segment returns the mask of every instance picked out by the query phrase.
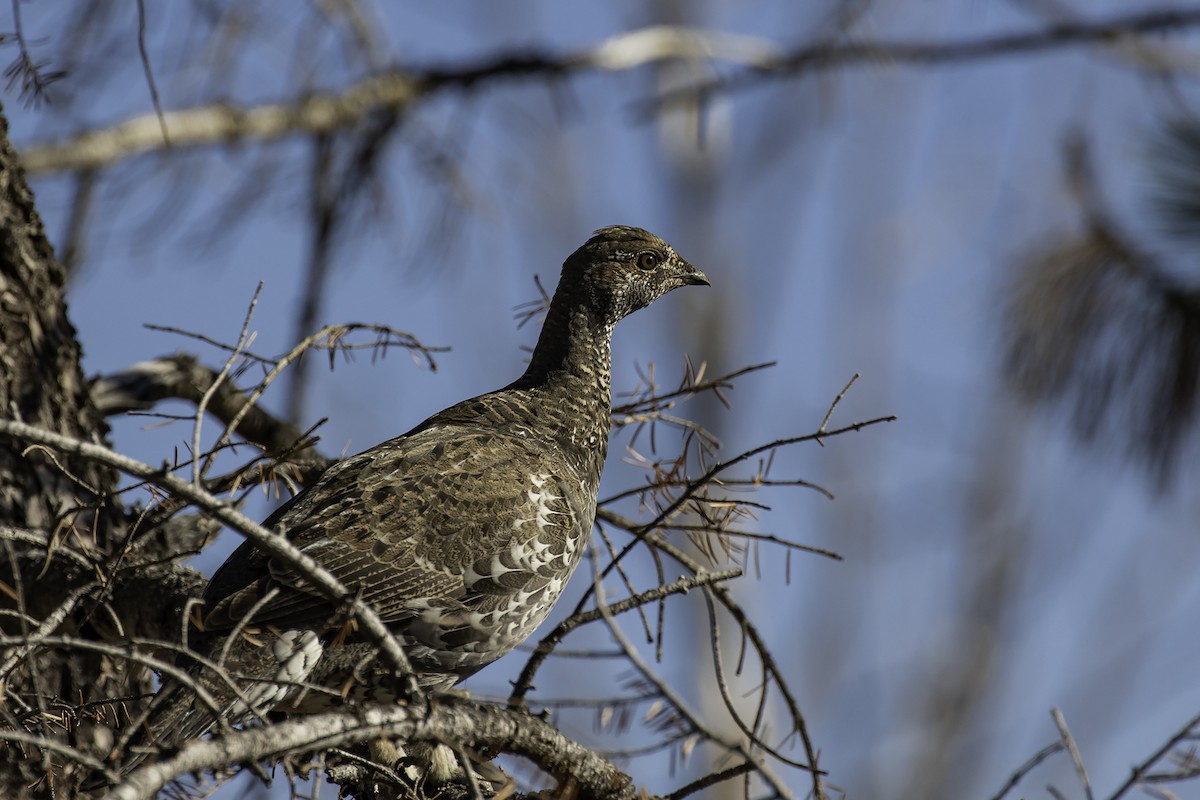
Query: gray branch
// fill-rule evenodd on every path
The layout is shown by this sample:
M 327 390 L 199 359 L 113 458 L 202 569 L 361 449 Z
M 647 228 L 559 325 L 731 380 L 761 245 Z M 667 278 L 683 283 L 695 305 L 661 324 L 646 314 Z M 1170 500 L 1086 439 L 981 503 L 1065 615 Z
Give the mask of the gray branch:
M 682 89 L 659 101 L 693 101 L 697 96 L 734 90 L 746 85 L 812 71 L 877 64 L 905 63 L 920 66 L 978 60 L 1088 44 L 1113 44 L 1132 37 L 1187 29 L 1200 25 L 1200 8 L 1162 8 L 1099 19 L 1056 23 L 1029 31 L 948 41 L 862 41 L 804 46 L 788 52 L 781 44 L 766 39 L 673 26 L 653 26 L 619 34 L 590 47 L 567 53 L 514 53 L 463 66 L 424 69 L 405 66 L 372 75 L 340 92 L 315 93 L 296 100 L 250 106 L 223 103 L 135 117 L 108 128 L 92 130 L 58 141 L 29 147 L 21 156 L 28 174 L 105 168 L 130 157 L 166 148 L 165 129 L 172 149 L 273 140 L 296 134 L 322 134 L 352 128 L 373 112 L 404 113 L 415 103 L 446 91 L 470 89 L 484 83 L 535 77 L 547 79 L 591 71 L 624 71 L 648 64 L 677 59 L 724 61 L 743 68 L 730 78 Z
M 217 373 L 191 355 L 177 354 L 139 363 L 118 373 L 99 377 L 92 382 L 92 398 L 99 411 L 106 416 L 137 410 L 146 410 L 165 399 L 179 399 L 198 404 L 217 379 Z M 238 427 L 239 434 L 270 452 L 285 452 L 304 440 L 305 435 L 297 426 L 274 416 L 255 405 L 246 412 Z M 228 423 L 242 413 L 250 399 L 230 382 L 221 382 L 207 403 L 207 410 L 221 422 Z
M 543 771 L 558 780 L 562 791 L 570 791 L 581 800 L 633 800 L 642 796 L 630 778 L 603 757 L 574 742 L 540 718 L 483 703 L 439 696 L 425 709 L 409 706 L 373 707 L 357 712 L 339 712 L 299 717 L 274 725 L 247 728 L 229 735 L 189 742 L 175 755 L 135 771 L 107 795 L 105 800 L 152 800 L 168 782 L 189 773 L 275 759 L 288 755 L 351 745 L 384 737 L 407 741 L 454 742 L 473 750 L 510 753 L 529 759 Z

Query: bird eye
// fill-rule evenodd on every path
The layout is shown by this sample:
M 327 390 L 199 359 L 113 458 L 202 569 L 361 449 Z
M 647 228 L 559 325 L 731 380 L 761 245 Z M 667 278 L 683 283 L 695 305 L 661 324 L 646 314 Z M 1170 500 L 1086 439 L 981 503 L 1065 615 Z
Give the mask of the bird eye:
M 641 269 L 647 271 L 653 270 L 660 264 L 660 257 L 655 253 L 651 251 L 643 251 L 637 255 L 637 266 Z

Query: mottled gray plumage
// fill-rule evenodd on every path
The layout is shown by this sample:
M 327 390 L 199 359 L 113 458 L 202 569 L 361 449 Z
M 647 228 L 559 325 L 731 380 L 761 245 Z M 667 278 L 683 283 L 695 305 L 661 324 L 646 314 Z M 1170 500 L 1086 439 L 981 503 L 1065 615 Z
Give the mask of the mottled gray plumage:
M 505 388 L 467 400 L 438 413 L 406 433 L 334 465 L 266 521 L 368 602 L 401 640 L 422 684 L 434 688 L 448 687 L 515 648 L 543 621 L 577 564 L 591 530 L 610 426 L 610 333 L 620 319 L 675 288 L 709 281 L 661 239 L 639 228 L 616 226 L 602 229 L 568 258 L 526 373 Z M 302 578 L 245 541 L 214 574 L 206 591 L 202 633 L 194 635 L 192 647 L 246 683 L 240 699 L 205 669 L 195 673 L 233 723 L 273 709 L 310 709 L 363 689 L 373 649 L 338 617 L 337 608 L 306 587 Z M 156 741 L 176 744 L 212 728 L 216 721 L 186 688 L 167 687 L 149 724 Z M 300 683 L 327 687 L 332 691 L 299 690 Z

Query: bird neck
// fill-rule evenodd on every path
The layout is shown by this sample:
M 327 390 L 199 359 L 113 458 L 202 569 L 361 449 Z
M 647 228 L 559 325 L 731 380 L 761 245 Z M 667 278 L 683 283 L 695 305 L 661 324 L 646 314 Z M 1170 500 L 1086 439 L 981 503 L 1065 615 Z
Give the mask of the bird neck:
M 589 452 L 602 462 L 606 452 L 611 414 L 610 376 L 611 370 L 611 334 L 613 326 L 577 299 L 556 294 L 548 312 L 537 344 L 525 373 L 513 384 L 513 388 L 529 390 L 542 423 L 554 430 L 556 439 L 566 447 Z

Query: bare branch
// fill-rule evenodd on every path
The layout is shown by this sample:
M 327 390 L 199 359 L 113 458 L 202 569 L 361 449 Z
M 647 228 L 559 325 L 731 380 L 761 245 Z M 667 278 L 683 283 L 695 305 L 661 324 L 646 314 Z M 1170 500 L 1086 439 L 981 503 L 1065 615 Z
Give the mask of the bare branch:
M 732 388 L 736 379 L 748 374 L 774 367 L 778 362 L 772 361 L 752 365 L 706 380 L 685 380 L 679 389 L 659 394 L 652 389 L 649 393 L 629 403 L 613 406 L 613 416 L 641 414 L 652 411 L 670 408 L 665 402 L 681 398 L 687 398 L 706 391 L 712 391 L 722 400 L 718 390 Z
M 605 576 L 624 559 L 644 537 L 664 524 L 703 488 L 712 484 L 728 469 L 763 453 L 772 453 L 780 448 L 809 441 L 814 441 L 855 431 L 871 426 L 897 420 L 894 414 L 854 423 L 831 430 L 820 429 L 810 434 L 777 440 L 745 451 L 726 461 L 718 461 L 700 476 L 687 482 L 682 491 L 661 509 L 653 519 L 629 529 L 635 537 L 623 550 L 614 557 L 605 571 Z M 580 600 L 577 609 L 587 602 L 591 594 L 590 588 Z M 598 509 L 598 518 L 619 519 L 616 515 L 605 517 L 605 509 Z
M 77 748 L 67 744 L 43 737 L 21 731 L 4 729 L 0 728 L 0 741 L 9 741 L 29 745 L 44 751 L 51 751 L 71 761 L 76 762 L 113 780 L 116 776 L 101 761 L 82 752 Z
M 293 452 L 292 462 L 311 459 L 325 463 L 317 453 L 305 452 L 311 446 L 307 434 L 294 425 L 263 410 L 257 402 L 270 383 L 290 364 L 313 348 L 346 355 L 367 348 L 374 354 L 386 352 L 390 347 L 400 347 L 409 351 L 432 371 L 437 369 L 434 353 L 445 352 L 448 348 L 425 345 L 408 333 L 376 324 L 349 323 L 326 326 L 302 341 L 280 359 L 268 359 L 248 353 L 244 348 L 245 343 L 230 345 L 174 328 L 155 326 L 150 327 L 200 339 L 231 354 L 222 373 L 217 373 L 190 355 L 178 354 L 140 363 L 122 372 L 95 379 L 91 395 L 100 412 L 107 416 L 126 411 L 147 409 L 165 398 L 183 399 L 201 406 L 208 394 L 207 410 L 227 426 L 223 438 L 212 449 L 219 449 L 233 431 L 271 453 Z M 271 364 L 269 372 L 250 394 L 244 393 L 221 378 L 238 356 Z M 365 342 L 348 341 L 347 336 L 362 331 L 375 333 L 374 340 Z
M 29 147 L 22 158 L 30 174 L 100 168 L 164 146 L 163 128 L 171 130 L 171 146 L 175 149 L 273 139 L 296 134 L 321 134 L 352 127 L 377 110 L 401 115 L 413 104 L 444 91 L 473 88 L 483 83 L 595 71 L 621 71 L 671 59 L 719 60 L 742 65 L 745 70 L 730 77 L 686 88 L 656 100 L 655 105 L 693 98 L 804 72 L 882 63 L 904 63 L 922 66 L 1009 56 L 1062 47 L 1113 43 L 1124 37 L 1187 29 L 1200 24 L 1200 9 L 1166 8 L 1120 15 L 1101 20 L 1056 22 L 1034 31 L 973 38 L 955 42 L 891 42 L 823 43 L 786 52 L 780 45 L 764 39 L 681 27 L 654 26 L 618 34 L 592 47 L 568 54 L 533 53 L 505 54 L 472 66 L 422 69 L 406 66 L 375 74 L 338 93 L 314 93 L 296 101 L 250 106 L 219 104 L 133 118 L 110 128 L 89 131 L 62 141 Z
M 516 709 L 524 706 L 524 698 L 532 687 L 532 680 L 539 667 L 569 633 L 581 626 L 604 618 L 605 614 L 616 615 L 674 594 L 683 594 L 694 588 L 738 577 L 743 573 L 739 567 L 714 572 L 700 571 L 691 576 L 685 576 L 669 584 L 662 585 L 609 605 L 604 611 L 598 608 L 585 611 L 578 611 L 558 624 L 554 629 L 539 641 L 516 682 L 508 702 L 510 708 Z
M 1025 776 L 1049 757 L 1066 749 L 1061 739 L 1043 748 L 1015 771 L 997 794 L 993 796 L 990 800 L 1002 800 L 1010 791 L 1016 787 Z
M 1067 725 L 1061 710 L 1057 708 L 1052 709 L 1051 714 L 1064 746 L 1070 756 L 1087 800 L 1093 800 L 1093 793 L 1090 780 L 1082 757 Z
M 651 531 L 663 523 L 685 503 L 694 496 L 701 487 L 709 485 L 726 470 L 763 453 L 770 452 L 786 446 L 812 441 L 860 430 L 878 424 L 892 422 L 898 419 L 894 414 L 854 423 L 831 430 L 822 430 L 806 435 L 781 439 L 750 449 L 724 462 L 718 462 L 700 476 L 690 482 L 674 501 L 659 513 L 655 519 L 641 526 L 642 533 Z
M 250 302 L 233 352 L 226 359 L 220 372 L 216 374 L 208 388 L 204 389 L 198 402 L 193 428 L 192 448 L 193 458 L 192 471 L 193 483 L 200 487 L 202 478 L 206 476 L 213 462 L 213 455 L 209 455 L 202 467 L 200 458 L 201 448 L 201 435 L 203 419 L 206 409 L 213 397 L 227 380 L 230 373 L 240 361 L 243 350 L 249 346 L 253 337 L 249 329 L 263 288 L 263 283 L 260 279 Z M 222 446 L 235 426 L 235 421 L 244 418 L 256 404 L 253 398 L 247 398 L 245 403 L 227 424 L 226 431 L 216 445 L 214 452 Z
M 921 67 L 1024 55 L 1035 52 L 1086 45 L 1114 45 L 1133 37 L 1156 33 L 1182 31 L 1200 25 L 1200 8 L 1153 9 L 1095 20 L 1060 20 L 1032 31 L 967 38 L 957 41 L 884 41 L 837 43 L 823 42 L 798 48 L 773 60 L 768 65 L 749 67 L 730 76 L 680 88 L 655 98 L 653 108 L 680 102 L 694 102 L 695 98 L 733 91 L 788 76 L 880 64 L 904 64 Z
M 569 54 L 506 54 L 475 65 L 425 69 L 402 67 L 373 75 L 341 92 L 314 93 L 296 101 L 250 106 L 220 104 L 164 113 L 161 121 L 154 115 L 139 116 L 110 128 L 89 131 L 59 142 L 27 148 L 21 157 L 29 174 L 105 167 L 135 155 L 163 147 L 162 125 L 170 128 L 172 149 L 275 139 L 296 134 L 317 135 L 353 127 L 377 110 L 402 115 L 412 104 L 444 91 L 473 88 L 483 83 L 596 70 L 619 71 L 674 58 L 716 58 L 765 67 L 777 56 L 775 45 L 758 38 L 659 25 L 616 35 L 593 47 Z
M 616 622 L 604 601 L 601 575 L 597 570 L 593 585 L 597 608 L 608 627 L 610 633 L 625 652 L 625 656 L 646 681 L 652 684 L 657 692 L 675 711 L 683 716 L 693 731 L 732 752 L 736 752 L 755 765 L 757 772 L 771 787 L 778 796 L 789 800 L 795 796 L 784 782 L 769 769 L 761 754 L 741 742 L 720 737 L 703 724 L 699 715 L 692 711 L 682 697 L 676 692 L 648 666 Z
M 818 429 L 819 432 L 824 432 L 834 412 L 849 390 L 860 377 L 860 373 L 855 373 L 839 393 L 835 397 L 831 403 Z M 823 445 L 819 438 L 817 441 Z
M 145 0 L 137 0 L 138 24 L 137 36 L 139 56 L 142 64 L 143 72 L 150 94 L 153 107 L 160 126 L 163 143 L 169 147 L 171 143 L 169 132 L 165 121 L 158 90 L 151 65 L 145 37 L 146 19 Z
M 106 416 L 137 410 L 144 410 L 165 399 L 181 399 L 198 405 L 210 387 L 217 385 L 218 373 L 188 354 L 178 354 L 138 363 L 121 372 L 98 377 L 92 383 L 92 397 L 99 411 Z M 238 433 L 268 451 L 277 452 L 289 449 L 304 438 L 299 428 L 254 405 L 240 423 Z M 229 383 L 221 383 L 219 389 L 210 396 L 207 410 L 221 422 L 228 423 L 249 403 L 247 396 Z
M 1173 749 L 1182 742 L 1189 739 L 1200 735 L 1200 715 L 1196 715 L 1188 721 L 1146 759 L 1133 768 L 1129 777 L 1114 793 L 1109 796 L 1108 800 L 1116 800 L 1127 795 L 1132 789 L 1146 779 L 1155 765 L 1159 762 Z
M 470 700 L 437 695 L 425 709 L 408 706 L 369 707 L 357 712 L 341 712 L 304 716 L 268 726 L 252 727 L 223 736 L 189 742 L 175 755 L 135 771 L 107 796 L 108 800 L 151 800 L 166 783 L 188 773 L 279 758 L 287 754 L 341 747 L 385 737 L 420 742 L 452 741 L 474 750 L 510 753 L 528 759 L 565 786 L 572 786 L 576 797 L 598 800 L 633 800 L 640 796 L 631 779 L 605 759 L 574 742 L 538 717 Z
M 712 773 L 684 786 L 667 796 L 664 800 L 681 800 L 697 792 L 733 778 L 748 774 L 754 770 L 755 766 L 752 762 L 746 761 L 724 770 Z
M 137 649 L 136 645 L 152 645 L 161 649 L 195 655 L 177 645 L 172 646 L 164 642 L 149 642 L 136 638 L 132 639 L 129 645 L 117 645 L 70 636 L 56 634 L 41 637 L 40 643 L 46 647 L 100 653 L 113 658 L 127 661 L 148 667 L 156 672 L 187 684 L 199 702 L 217 718 L 219 724 L 227 728 L 229 723 L 219 715 L 221 707 L 209 691 L 194 681 L 185 670 L 172 662 L 156 658 Z M 241 688 L 219 665 L 207 663 L 212 672 L 227 688 L 240 697 L 242 696 Z M 0 637 L 0 642 L 7 646 L 15 646 L 16 642 L 8 637 Z M 102 704 L 113 703 L 114 699 L 105 699 Z
M 0 525 L 0 539 L 10 540 L 33 546 L 72 560 L 82 567 L 90 569 L 93 562 L 74 548 L 58 548 L 47 533 L 28 529 L 15 528 L 10 526 Z
M 780 691 L 793 724 L 801 739 L 810 766 L 813 791 L 812 796 L 818 800 L 825 796 L 821 777 L 823 773 L 818 767 L 818 758 L 798 703 L 757 628 L 730 592 L 720 585 L 713 585 L 708 588 L 718 601 L 734 619 L 743 635 L 750 643 L 762 662 L 764 669 Z M 685 552 L 654 532 L 647 536 L 648 543 L 669 555 L 679 563 L 694 571 L 701 569 L 700 565 Z

